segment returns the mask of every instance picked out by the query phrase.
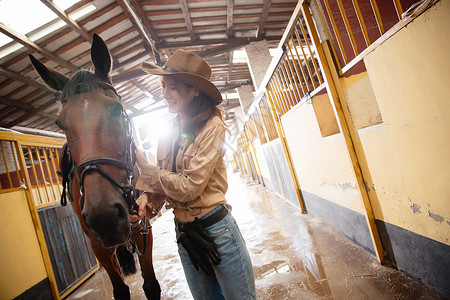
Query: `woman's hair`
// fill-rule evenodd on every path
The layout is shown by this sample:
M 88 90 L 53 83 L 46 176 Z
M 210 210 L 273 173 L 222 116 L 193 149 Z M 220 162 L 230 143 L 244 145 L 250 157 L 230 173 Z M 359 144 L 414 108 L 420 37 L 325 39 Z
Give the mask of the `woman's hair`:
M 199 89 L 199 95 L 194 97 L 188 107 L 190 119 L 184 126 L 184 132 L 196 135 L 195 134 L 205 125 L 208 120 L 217 115 L 223 121 L 223 110 L 214 104 L 214 100 L 201 91 Z M 193 87 L 184 83 L 189 89 Z

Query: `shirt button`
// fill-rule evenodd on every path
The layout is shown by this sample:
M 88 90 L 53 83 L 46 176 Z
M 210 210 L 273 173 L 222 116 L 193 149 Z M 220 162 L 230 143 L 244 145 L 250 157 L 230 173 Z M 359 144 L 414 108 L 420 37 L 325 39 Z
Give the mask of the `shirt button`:
M 183 167 L 180 165 L 178 165 L 177 168 L 180 169 Z

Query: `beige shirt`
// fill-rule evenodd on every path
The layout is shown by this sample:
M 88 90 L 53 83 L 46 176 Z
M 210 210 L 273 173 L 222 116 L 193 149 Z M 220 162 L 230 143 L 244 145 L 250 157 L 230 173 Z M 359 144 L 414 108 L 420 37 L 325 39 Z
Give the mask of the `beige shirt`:
M 149 164 L 141 166 L 142 171 L 135 188 L 154 194 L 151 199 L 158 208 L 161 201 L 165 199 L 167 208 L 174 208 L 175 215 L 181 222 L 192 221 L 196 217 L 200 217 L 220 204 L 226 203 L 225 194 L 228 188 L 226 168 L 223 157 L 225 153 L 224 144 L 225 135 L 227 130 L 225 123 L 216 116 L 209 120 L 195 137 L 182 134 L 179 142 L 180 146 L 175 161 L 176 173 L 172 172 L 174 145 L 179 135 L 178 122 L 175 121 L 170 137 L 159 141 L 157 152 L 157 166 Z

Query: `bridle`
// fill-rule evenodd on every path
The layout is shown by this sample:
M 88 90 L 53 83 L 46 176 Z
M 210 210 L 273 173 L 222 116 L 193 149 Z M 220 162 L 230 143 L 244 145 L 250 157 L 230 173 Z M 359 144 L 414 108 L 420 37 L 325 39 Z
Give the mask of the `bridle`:
M 66 186 L 70 186 L 74 176 L 76 175 L 81 196 L 80 202 L 84 200 L 84 182 L 86 175 L 92 172 L 97 172 L 105 179 L 111 183 L 120 193 L 128 206 L 129 214 L 137 215 L 137 211 L 139 207 L 136 202 L 138 195 L 132 183 L 134 176 L 134 169 L 136 165 L 136 147 L 132 135 L 132 128 L 130 118 L 124 109 L 122 109 L 121 117 L 125 128 L 125 134 L 126 142 L 124 160 L 122 161 L 113 158 L 105 157 L 96 157 L 90 158 L 81 162 L 77 165 L 72 159 L 68 145 L 64 148 L 63 161 L 65 157 L 69 160 L 71 165 L 70 172 L 62 172 L 63 180 L 63 192 L 61 196 L 61 205 L 64 206 L 67 204 L 66 191 Z M 140 252 L 133 241 L 129 241 L 129 246 L 140 255 L 145 254 L 146 248 L 146 236 L 151 226 L 147 226 L 146 215 L 144 218 L 132 226 L 140 225 L 139 233 L 144 234 L 144 251 Z M 127 175 L 127 181 L 125 184 L 117 181 L 102 165 L 110 165 L 126 171 Z M 121 102 L 121 98 L 116 90 L 111 84 L 104 82 L 95 82 L 99 88 L 113 91 Z M 69 188 L 69 197 L 72 196 Z

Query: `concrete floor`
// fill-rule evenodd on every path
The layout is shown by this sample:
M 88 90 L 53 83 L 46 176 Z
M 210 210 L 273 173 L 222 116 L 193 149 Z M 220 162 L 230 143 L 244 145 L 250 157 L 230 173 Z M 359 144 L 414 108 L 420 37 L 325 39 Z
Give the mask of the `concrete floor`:
M 229 190 L 226 196 L 233 207 L 233 212 L 248 246 L 254 267 L 258 299 L 443 299 L 442 297 L 423 286 L 407 278 L 398 271 L 378 264 L 374 256 L 357 246 L 324 222 L 300 211 L 278 197 L 269 190 L 237 174 L 229 174 Z M 169 210 L 153 224 L 154 245 L 153 254 L 155 271 L 162 290 L 162 299 L 192 299 L 183 272 L 177 253 L 173 225 L 173 214 Z M 69 296 L 69 300 L 82 299 L 93 300 L 112 299 L 112 286 L 104 269 L 100 269 L 96 273 Z M 132 292 L 132 299 L 146 299 L 141 288 L 142 280 L 139 273 L 125 279 Z

